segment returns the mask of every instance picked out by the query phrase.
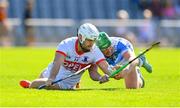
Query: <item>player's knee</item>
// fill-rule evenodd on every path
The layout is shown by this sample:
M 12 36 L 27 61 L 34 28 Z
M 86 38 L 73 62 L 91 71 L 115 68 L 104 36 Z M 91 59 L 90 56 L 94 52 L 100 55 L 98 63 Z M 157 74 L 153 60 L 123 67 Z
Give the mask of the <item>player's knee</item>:
M 129 74 L 137 72 L 136 71 L 136 65 L 130 65 L 130 66 L 127 70 L 128 75 Z
M 138 87 L 126 87 L 126 89 L 138 89 Z
M 137 89 L 140 88 L 136 85 L 128 85 L 127 84 L 126 89 Z
M 141 84 L 138 82 L 136 83 L 130 83 L 126 84 L 126 89 L 137 89 L 141 88 Z

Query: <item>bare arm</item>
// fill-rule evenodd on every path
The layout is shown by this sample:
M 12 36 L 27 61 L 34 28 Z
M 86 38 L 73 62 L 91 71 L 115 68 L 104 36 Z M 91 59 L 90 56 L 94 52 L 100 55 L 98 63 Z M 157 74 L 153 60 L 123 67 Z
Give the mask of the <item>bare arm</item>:
M 134 53 L 132 52 L 127 51 L 127 52 L 124 53 L 123 56 L 127 61 L 130 61 L 136 57 Z M 138 64 L 139 63 L 138 59 L 133 62 L 131 63 L 134 65 Z
M 93 65 L 89 68 L 88 72 L 89 71 L 90 78 L 95 81 L 99 81 L 99 78 L 102 76 L 98 73 L 98 69 L 97 65 Z
M 109 69 L 110 65 L 108 64 L 106 60 L 102 61 L 98 64 L 99 67 L 105 74 L 110 75 L 111 75 L 111 73 Z
M 96 65 L 92 65 L 89 69 L 89 73 L 92 80 L 97 81 L 99 81 L 99 83 L 104 83 L 109 81 L 109 78 L 107 74 L 104 74 L 102 77 L 98 72 L 98 66 Z
M 110 76 L 112 72 L 119 68 L 120 68 L 120 66 L 112 67 L 111 68 L 107 61 L 103 61 L 98 64 L 98 65 L 104 73 L 108 75 L 109 76 Z M 123 77 L 121 75 L 117 75 L 117 78 L 116 76 L 112 77 L 118 80 Z
M 121 66 L 117 66 L 113 68 L 111 68 L 107 62 L 108 61 L 103 60 L 105 61 L 100 62 L 98 65 L 105 74 L 110 75 L 111 75 L 111 72 L 115 69 L 119 68 Z M 128 66 L 120 73 L 113 78 L 118 79 L 119 79 L 126 76 L 124 75 L 128 75 L 126 74 L 131 71 L 136 65 L 137 67 L 137 65 L 139 61 L 137 60 L 135 61 Z M 128 51 L 124 53 L 123 56 L 127 61 L 128 61 L 132 60 L 135 56 L 135 54 Z
M 58 74 L 60 67 L 63 63 L 65 58 L 65 56 L 56 52 L 55 57 L 53 62 L 53 66 L 51 70 L 50 75 L 47 82 L 47 85 L 51 85 L 52 81 L 55 79 L 57 74 Z
M 124 53 L 123 56 L 127 61 L 130 61 L 135 58 L 135 54 L 132 52 L 131 52 L 128 51 Z M 133 68 L 139 64 L 138 58 L 137 60 L 136 60 L 130 64 L 130 65 L 125 68 L 126 71 L 131 71 L 132 69 Z
M 136 67 L 134 66 L 137 66 L 139 62 L 140 61 L 136 60 L 129 65 L 120 73 L 115 76 L 116 79 L 120 79 L 124 77 L 129 73 Z M 135 58 L 135 54 L 132 52 L 131 52 L 128 51 L 124 53 L 123 56 L 127 61 L 130 61 Z M 116 68 L 119 67 L 121 67 L 117 65 Z

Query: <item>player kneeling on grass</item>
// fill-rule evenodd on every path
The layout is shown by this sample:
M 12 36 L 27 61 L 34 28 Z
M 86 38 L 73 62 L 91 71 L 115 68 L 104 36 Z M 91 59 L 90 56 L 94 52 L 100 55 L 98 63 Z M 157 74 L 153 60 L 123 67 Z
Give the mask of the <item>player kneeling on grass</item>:
M 91 67 L 88 69 L 91 79 L 95 81 L 98 81 L 102 83 L 109 81 L 108 76 L 112 70 L 109 70 L 109 66 L 104 56 L 97 46 L 95 44 L 96 38 L 98 37 L 99 33 L 97 29 L 94 25 L 87 23 L 84 24 L 79 27 L 78 31 L 78 35 L 77 37 L 73 37 L 63 40 L 57 47 L 54 60 L 53 63 L 49 64 L 49 66 L 41 73 L 40 78 L 35 80 L 31 82 L 26 80 L 20 81 L 20 85 L 25 88 L 40 88 L 38 87 L 46 83 L 46 89 L 74 89 L 76 84 L 79 82 L 83 72 L 81 73 L 61 81 L 55 84 L 52 84 L 52 82 L 66 77 L 73 74 L 79 70 L 91 64 Z M 102 76 L 97 72 L 97 67 L 98 65 L 105 74 L 106 75 Z
M 125 39 L 118 37 L 109 37 L 107 33 L 104 32 L 100 32 L 99 36 L 96 41 L 96 45 L 98 46 L 105 56 L 107 61 L 110 65 L 115 67 L 118 68 L 129 61 L 135 58 L 135 55 L 133 47 L 131 43 Z M 116 79 L 120 79 L 124 77 L 125 81 L 126 88 L 143 88 L 145 83 L 142 75 L 140 71 L 139 67 L 143 67 L 150 73 L 152 72 L 152 68 L 151 66 L 144 55 L 143 55 L 138 59 L 133 62 L 120 73 L 117 76 L 116 74 Z

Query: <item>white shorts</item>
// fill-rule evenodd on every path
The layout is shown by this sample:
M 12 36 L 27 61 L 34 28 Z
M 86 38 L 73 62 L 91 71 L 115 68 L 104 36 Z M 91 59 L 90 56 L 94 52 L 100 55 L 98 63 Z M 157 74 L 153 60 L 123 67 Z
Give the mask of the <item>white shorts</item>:
M 57 83 L 58 84 L 60 89 L 74 89 L 76 84 L 80 81 L 80 78 L 82 74 L 78 75 L 77 75 L 70 78 L 68 78 L 64 80 Z M 64 69 L 61 65 L 61 68 L 57 75 L 55 79 L 55 81 L 66 77 L 71 74 L 72 74 L 72 72 L 66 71 L 61 71 L 64 70 Z M 42 75 L 44 78 L 48 78 L 50 75 L 50 74 L 53 64 L 52 63 L 50 64 L 49 65 L 43 72 Z

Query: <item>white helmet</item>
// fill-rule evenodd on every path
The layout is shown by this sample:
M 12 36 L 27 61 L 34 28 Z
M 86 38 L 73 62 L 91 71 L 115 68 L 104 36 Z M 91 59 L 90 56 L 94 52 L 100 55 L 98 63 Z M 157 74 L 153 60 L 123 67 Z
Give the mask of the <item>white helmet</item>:
M 81 25 L 78 30 L 78 36 L 81 35 L 82 36 L 82 40 L 79 41 L 82 43 L 83 43 L 87 37 L 87 39 L 89 39 L 94 40 L 98 37 L 99 33 L 98 29 L 93 25 L 89 23 L 84 23 L 86 24 Z

